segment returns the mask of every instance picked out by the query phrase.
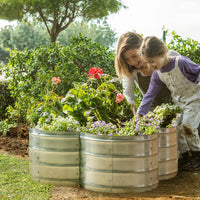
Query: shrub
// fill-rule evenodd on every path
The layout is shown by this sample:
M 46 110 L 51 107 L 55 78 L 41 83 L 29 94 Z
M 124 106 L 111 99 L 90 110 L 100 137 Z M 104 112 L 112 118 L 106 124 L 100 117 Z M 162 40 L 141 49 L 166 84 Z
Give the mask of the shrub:
M 172 38 L 170 42 L 168 44 L 169 49 L 173 49 L 178 52 L 183 56 L 187 56 L 188 57 L 194 62 L 200 64 L 200 44 L 199 42 L 194 40 L 190 38 L 184 39 L 180 36 L 174 31 L 171 34 Z
M 26 123 L 27 110 L 35 104 L 42 101 L 43 97 L 45 94 L 46 90 L 50 90 L 51 86 L 51 79 L 53 76 L 60 77 L 62 80 L 59 89 L 55 90 L 56 94 L 59 96 L 65 95 L 73 86 L 74 82 L 86 81 L 86 73 L 91 66 L 100 65 L 104 69 L 106 73 L 112 74 L 115 73 L 114 66 L 114 57 L 113 52 L 102 46 L 96 43 L 92 43 L 88 38 L 80 36 L 77 38 L 73 38 L 70 45 L 66 47 L 52 44 L 50 47 L 44 47 L 33 50 L 25 50 L 22 52 L 13 51 L 9 62 L 4 69 L 8 78 L 10 76 L 9 89 L 11 90 L 11 94 L 15 101 L 15 105 L 9 107 L 9 115 L 19 123 Z
M 3 75 L 0 75 L 0 121 L 6 118 L 6 111 L 8 106 L 13 104 L 13 100 L 10 95 L 10 90 L 8 88 L 8 82 Z

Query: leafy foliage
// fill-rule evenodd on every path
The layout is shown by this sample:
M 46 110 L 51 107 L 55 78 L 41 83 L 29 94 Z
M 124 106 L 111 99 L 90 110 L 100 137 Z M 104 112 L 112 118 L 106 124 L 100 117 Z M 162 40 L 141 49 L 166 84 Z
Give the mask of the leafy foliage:
M 1 12 L 0 17 L 2 19 L 15 20 L 13 19 L 21 20 L 31 16 L 39 21 L 43 22 L 51 39 L 51 43 L 55 43 L 59 33 L 66 29 L 76 18 L 81 18 L 87 20 L 101 18 L 101 19 L 107 16 L 111 13 L 115 13 L 123 6 L 120 0 L 100 0 L 102 1 L 96 0 L 75 0 L 71 1 L 67 0 L 45 0 L 41 1 L 37 0 L 12 0 L 8 1 L 6 0 L 4 1 L 0 1 Z
M 7 81 L 2 73 L 1 75 L 1 67 L 3 67 L 3 65 L 0 65 L 0 121 L 6 118 L 6 110 L 8 106 L 13 104 L 13 100 L 10 95 L 10 90 L 8 88 L 8 79 Z
M 101 24 L 93 23 L 95 22 L 91 23 L 81 22 L 82 23 L 76 22 L 70 24 L 70 26 L 59 35 L 57 41 L 61 44 L 65 46 L 69 45 L 72 38 L 73 37 L 78 37 L 80 33 L 84 36 L 92 40 L 91 41 L 91 42 L 100 44 L 101 45 L 107 47 L 112 47 L 114 43 L 115 43 L 117 39 L 116 37 L 116 33 L 110 29 L 110 28 L 106 21 L 105 20 L 101 26 Z
M 88 79 L 87 83 L 79 84 L 81 83 L 75 84 L 74 88 L 70 89 L 66 96 L 64 99 L 65 106 L 64 104 L 63 110 L 67 113 L 71 115 L 81 123 L 81 125 L 85 125 L 88 121 L 88 117 L 85 113 L 89 111 L 90 115 L 93 119 L 93 121 L 104 121 L 107 123 L 112 123 L 119 126 L 123 122 L 131 118 L 132 116 L 132 112 L 129 104 L 125 99 L 118 104 L 116 101 L 117 94 L 122 91 L 118 91 L 115 85 L 115 81 L 118 81 L 111 78 L 108 74 L 99 80 Z
M 140 118 L 136 116 L 134 116 L 131 120 L 127 121 L 124 123 L 124 127 L 122 127 L 119 131 L 118 135 L 124 136 L 141 135 L 150 135 L 158 132 L 159 124 L 160 126 L 160 121 L 157 119 L 152 118 L 154 117 L 148 116 L 144 116 Z
M 107 123 L 104 121 L 88 121 L 86 125 L 87 126 L 84 126 L 80 127 L 80 131 L 85 133 L 99 135 L 104 135 L 109 136 L 116 135 L 118 132 L 118 127 L 115 125 L 111 123 Z
M 199 42 L 194 40 L 190 38 L 184 39 L 174 31 L 171 34 L 172 38 L 170 42 L 168 44 L 169 49 L 173 49 L 178 52 L 183 56 L 187 56 L 188 57 L 194 62 L 200 64 L 200 44 Z
M 4 48 L 8 48 L 12 50 L 15 50 L 22 51 L 25 49 L 30 50 L 28 49 L 33 49 L 41 47 L 44 45 L 48 46 L 50 45 L 50 41 L 48 37 L 47 38 L 46 33 L 37 26 L 34 27 L 34 26 L 28 23 L 20 23 L 22 24 L 18 24 L 16 27 L 10 26 L 6 26 L 3 28 L 1 28 L 0 34 L 0 38 L 2 42 L 2 47 Z
M 12 26 L 6 26 L 0 30 L 0 36 L 1 44 L 2 48 L 7 49 L 22 51 L 26 48 L 28 50 L 38 48 L 44 46 L 42 45 L 48 46 L 50 45 L 50 41 L 46 30 L 43 24 L 39 23 L 29 22 L 21 22 L 23 23 L 18 23 L 18 25 L 14 27 Z M 57 40 L 60 45 L 66 46 L 70 45 L 70 41 L 71 41 L 73 37 L 78 37 L 80 33 L 87 38 L 91 39 L 91 42 L 96 43 L 96 42 L 106 47 L 112 46 L 116 40 L 116 34 L 110 28 L 105 21 L 102 25 L 98 25 L 94 23 L 78 22 L 74 22 L 65 30 L 60 34 Z M 0 49 L 0 60 L 2 60 L 9 56 L 9 52 L 2 49 Z
M 158 125 L 162 128 L 165 128 L 170 127 L 174 125 L 175 125 L 175 123 L 180 114 L 181 114 L 182 110 L 179 106 L 171 104 L 162 104 L 161 106 L 157 106 L 152 112 L 150 111 L 147 115 L 148 117 L 152 117 L 157 120 L 160 120 L 160 124 Z
M 37 126 L 34 128 L 48 131 L 58 131 L 71 132 L 75 132 L 79 130 L 78 128 L 79 126 L 79 122 L 73 119 L 73 117 L 67 116 L 69 117 L 65 117 L 57 116 L 58 117 L 53 116 L 52 120 L 51 120 L 47 123 L 40 123 L 40 120 Z
M 4 49 L 0 47 L 0 62 L 3 61 L 1 62 L 7 63 L 8 61 L 10 52 L 6 50 L 4 50 Z M 0 69 L 1 71 L 1 66 Z
M 64 96 L 73 86 L 74 82 L 86 82 L 86 71 L 88 71 L 90 67 L 97 65 L 101 67 L 107 74 L 114 74 L 115 72 L 113 65 L 114 61 L 114 57 L 113 52 L 102 46 L 96 43 L 93 43 L 85 37 L 79 36 L 79 38 L 73 38 L 70 45 L 66 47 L 52 44 L 50 47 L 44 47 L 33 50 L 24 50 L 23 52 L 13 51 L 9 62 L 5 67 L 7 77 L 10 77 L 9 87 L 11 94 L 15 101 L 15 105 L 8 108 L 9 117 L 19 123 L 26 123 L 27 110 L 35 104 L 42 102 L 47 90 L 51 91 L 51 80 L 53 76 L 60 77 L 62 81 L 58 89 L 56 88 L 54 92 L 59 96 Z

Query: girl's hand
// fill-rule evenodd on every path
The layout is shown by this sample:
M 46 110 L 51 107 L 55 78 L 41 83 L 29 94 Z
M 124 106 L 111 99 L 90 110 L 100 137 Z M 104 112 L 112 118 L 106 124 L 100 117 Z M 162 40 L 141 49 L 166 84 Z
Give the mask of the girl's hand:
M 144 116 L 143 115 L 136 113 L 136 116 L 140 118 Z

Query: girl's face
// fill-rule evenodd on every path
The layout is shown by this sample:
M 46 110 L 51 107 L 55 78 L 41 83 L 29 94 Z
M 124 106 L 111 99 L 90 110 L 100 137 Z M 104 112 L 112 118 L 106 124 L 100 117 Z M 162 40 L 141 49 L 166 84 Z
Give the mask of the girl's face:
M 166 56 L 165 55 L 157 56 L 151 58 L 147 57 L 144 55 L 141 56 L 142 58 L 149 68 L 156 70 L 159 70 L 167 64 L 166 60 Z
M 142 68 L 144 65 L 144 63 L 141 58 L 140 54 L 140 50 L 138 49 L 130 49 L 126 51 L 123 55 L 124 60 L 126 63 L 127 64 L 131 66 L 133 66 L 137 68 Z

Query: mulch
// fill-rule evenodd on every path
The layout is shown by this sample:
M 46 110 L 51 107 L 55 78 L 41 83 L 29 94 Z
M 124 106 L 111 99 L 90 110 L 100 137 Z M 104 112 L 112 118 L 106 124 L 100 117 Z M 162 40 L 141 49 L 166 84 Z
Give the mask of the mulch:
M 29 137 L 28 129 L 26 125 L 25 124 L 21 124 L 17 127 L 15 127 L 11 128 L 9 132 L 5 135 L 4 135 L 0 133 L 0 151 L 3 152 L 8 152 L 14 154 L 12 155 L 17 155 L 23 157 L 28 157 L 28 153 Z

